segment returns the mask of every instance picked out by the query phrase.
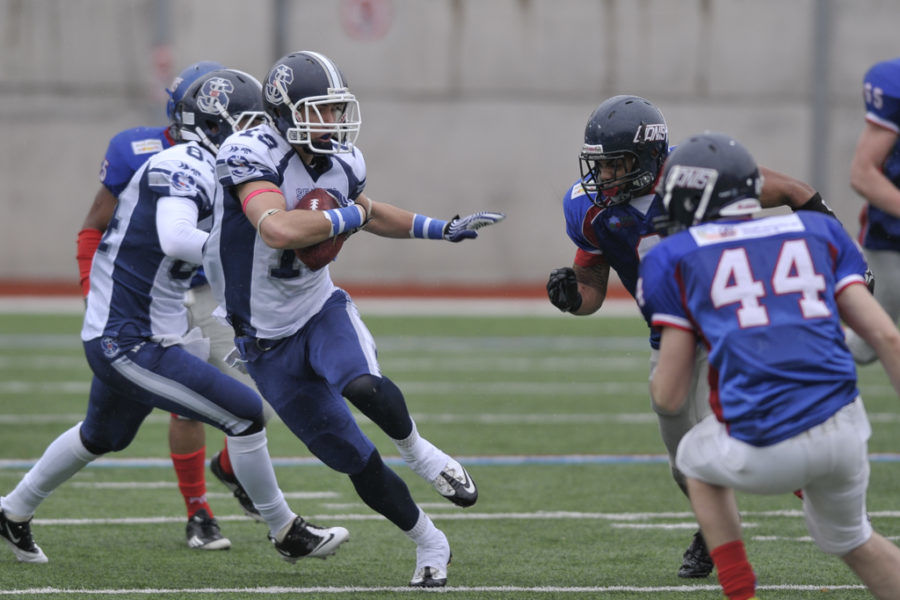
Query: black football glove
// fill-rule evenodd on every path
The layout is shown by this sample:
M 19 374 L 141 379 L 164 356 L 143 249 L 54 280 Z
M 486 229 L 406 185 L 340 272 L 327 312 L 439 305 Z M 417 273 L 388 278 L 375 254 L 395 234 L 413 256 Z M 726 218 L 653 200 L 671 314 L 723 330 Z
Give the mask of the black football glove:
M 546 286 L 550 302 L 559 309 L 564 312 L 573 312 L 578 310 L 582 303 L 582 298 L 578 290 L 578 286 L 574 269 L 567 267 L 552 270 Z
M 870 268 L 867 267 L 864 276 L 866 285 L 870 292 L 870 293 L 874 295 L 875 283 L 875 278 L 873 273 Z

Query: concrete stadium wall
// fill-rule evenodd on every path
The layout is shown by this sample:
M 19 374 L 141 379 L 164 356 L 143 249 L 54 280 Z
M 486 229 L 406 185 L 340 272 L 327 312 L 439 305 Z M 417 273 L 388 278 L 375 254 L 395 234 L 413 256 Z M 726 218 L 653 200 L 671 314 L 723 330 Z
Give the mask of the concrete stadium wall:
M 508 219 L 475 241 L 456 245 L 423 241 L 391 241 L 364 234 L 349 241 L 332 270 L 337 281 L 435 284 L 543 284 L 550 269 L 571 263 L 574 248 L 565 236 L 559 199 L 578 174 L 577 159 L 587 115 L 605 98 L 620 93 L 640 94 L 656 103 L 667 117 L 672 142 L 704 129 L 724 131 L 742 140 L 763 164 L 804 179 L 825 173 L 817 184 L 852 233 L 861 202 L 848 187 L 849 163 L 864 118 L 859 82 L 870 63 L 900 54 L 896 33 L 900 4 L 894 0 L 659 0 L 175 0 L 0 0 L 0 122 L 4 142 L 0 148 L 0 279 L 76 280 L 75 236 L 98 188 L 97 171 L 109 138 L 123 127 L 164 123 L 162 90 L 172 74 L 195 60 L 215 59 L 263 78 L 272 62 L 286 51 L 314 48 L 338 62 L 362 105 L 363 124 L 359 144 L 367 158 L 369 196 L 440 218 L 487 208 L 507 212 Z M 817 94 L 814 43 L 816 16 L 823 7 L 831 17 L 826 47 L 827 94 Z M 362 5 L 388 15 L 363 25 L 347 26 Z M 168 8 L 168 41 L 156 25 L 162 8 Z M 814 122 L 816 100 L 825 107 L 824 127 Z

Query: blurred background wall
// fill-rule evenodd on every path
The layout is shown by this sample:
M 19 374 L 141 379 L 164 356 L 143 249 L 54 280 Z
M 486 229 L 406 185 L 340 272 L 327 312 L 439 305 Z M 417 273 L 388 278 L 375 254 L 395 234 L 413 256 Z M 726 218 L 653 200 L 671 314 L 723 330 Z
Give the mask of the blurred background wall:
M 338 282 L 434 285 L 523 286 L 542 289 L 550 268 L 571 264 L 575 249 L 564 233 L 560 197 L 578 176 L 578 157 L 587 116 L 604 98 L 623 93 L 642 95 L 659 106 L 667 118 L 672 143 L 704 129 L 723 131 L 743 141 L 763 164 L 813 183 L 833 206 L 848 230 L 855 234 L 861 200 L 849 189 L 849 164 L 864 117 L 860 80 L 871 63 L 900 54 L 900 1 L 887 0 L 0 0 L 0 280 L 61 282 L 76 290 L 75 238 L 99 184 L 97 174 L 109 138 L 124 127 L 164 124 L 165 87 L 175 73 L 196 60 L 213 59 L 263 78 L 274 60 L 293 50 L 318 50 L 338 62 L 362 106 L 363 125 L 358 144 L 367 158 L 369 196 L 440 218 L 487 208 L 507 212 L 508 218 L 473 242 L 390 241 L 363 234 L 348 241 L 332 271 Z

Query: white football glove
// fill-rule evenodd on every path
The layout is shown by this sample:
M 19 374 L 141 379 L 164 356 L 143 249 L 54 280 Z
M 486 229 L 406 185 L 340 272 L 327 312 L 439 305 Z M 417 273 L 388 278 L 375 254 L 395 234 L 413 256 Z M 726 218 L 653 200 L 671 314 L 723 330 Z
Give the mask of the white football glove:
M 482 211 L 462 217 L 457 215 L 448 221 L 443 230 L 443 238 L 448 241 L 453 242 L 459 242 L 465 239 L 473 239 L 477 237 L 477 230 L 483 227 L 497 223 L 501 221 L 505 218 L 505 214 L 496 212 L 486 211 Z

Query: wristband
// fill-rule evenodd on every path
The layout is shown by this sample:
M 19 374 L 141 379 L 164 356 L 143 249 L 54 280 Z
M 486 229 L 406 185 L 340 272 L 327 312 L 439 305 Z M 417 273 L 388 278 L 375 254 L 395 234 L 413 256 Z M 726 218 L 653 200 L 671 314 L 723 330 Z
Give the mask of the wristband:
M 256 228 L 258 232 L 262 222 L 268 217 L 276 213 L 281 212 L 281 209 L 277 208 L 271 208 L 264 212 L 257 221 Z
M 251 192 L 247 195 L 242 204 L 242 211 L 246 213 L 246 207 L 250 200 L 257 195 L 267 192 L 275 192 L 281 194 L 281 190 L 278 188 L 267 188 L 265 189 L 258 189 Z
M 321 212 L 330 220 L 332 229 L 331 238 L 349 230 L 357 229 L 362 225 L 365 218 L 366 211 L 364 207 L 358 204 L 354 204 L 346 207 L 331 209 Z
M 430 218 L 416 213 L 413 218 L 413 223 L 409 233 L 410 238 L 429 239 L 443 239 L 443 232 L 447 222 L 443 220 Z
M 799 207 L 791 209 L 795 212 L 802 210 L 819 212 L 837 218 L 834 212 L 827 206 L 819 193 L 818 192 L 812 196 L 812 197 Z

